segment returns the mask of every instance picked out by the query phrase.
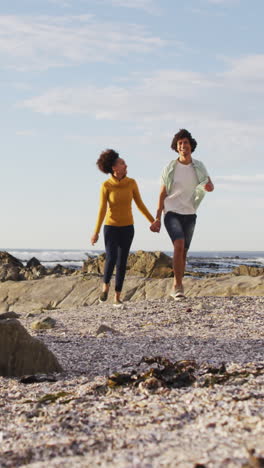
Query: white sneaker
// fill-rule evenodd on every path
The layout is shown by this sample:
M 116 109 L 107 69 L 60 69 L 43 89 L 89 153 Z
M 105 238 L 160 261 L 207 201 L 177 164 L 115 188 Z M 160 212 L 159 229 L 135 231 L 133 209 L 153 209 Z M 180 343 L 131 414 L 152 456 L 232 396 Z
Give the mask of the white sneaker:
M 116 308 L 120 308 L 124 307 L 124 305 L 122 301 L 120 300 L 115 300 L 113 306 Z
M 182 287 L 178 287 L 173 290 L 170 295 L 170 297 L 171 297 L 175 300 L 180 300 L 185 298 L 183 285 Z

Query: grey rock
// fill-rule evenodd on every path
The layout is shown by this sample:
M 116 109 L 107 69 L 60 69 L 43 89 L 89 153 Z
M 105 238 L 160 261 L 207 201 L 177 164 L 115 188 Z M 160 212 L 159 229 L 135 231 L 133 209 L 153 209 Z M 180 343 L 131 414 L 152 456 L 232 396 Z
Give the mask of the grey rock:
M 17 266 L 9 264 L 2 264 L 4 265 L 0 265 L 0 280 L 1 282 L 6 281 L 18 281 L 22 279 L 20 272 L 20 268 Z
M 46 318 L 32 322 L 31 327 L 34 330 L 41 330 L 54 328 L 56 323 L 56 320 L 50 317 L 46 317 Z
M 100 325 L 96 332 L 96 334 L 97 336 L 104 333 L 109 333 L 118 334 L 120 333 L 116 330 L 106 325 L 102 324 L 103 325 Z
M 40 266 L 41 264 L 39 260 L 35 257 L 32 257 L 27 263 L 26 267 L 29 268 L 34 268 L 32 267 Z
M 24 375 L 42 373 L 48 374 L 54 372 L 61 372 L 62 369 L 57 359 L 51 351 L 49 351 L 45 344 L 30 335 L 18 320 L 14 319 L 8 319 L 0 321 L 0 375 L 6 377 L 20 377 Z
M 23 267 L 23 263 L 19 260 L 8 253 L 9 252 L 4 251 L 0 251 L 0 265 L 6 265 L 6 264 L 14 266 L 21 268 Z
M 165 278 L 173 276 L 172 262 L 172 258 L 160 251 L 155 252 L 137 251 L 137 252 L 129 254 L 126 275 L 129 276 L 134 276 L 148 278 Z M 82 273 L 103 274 L 105 259 L 105 254 L 102 254 L 96 257 L 90 257 L 83 263 Z
M 11 312 L 7 312 L 0 314 L 0 320 L 15 318 L 19 318 L 20 316 L 20 314 L 15 313 L 17 312 L 9 311 Z
M 237 276 L 251 276 L 253 277 L 260 276 L 264 275 L 264 266 L 262 269 L 260 266 L 260 268 L 252 266 L 245 265 L 241 265 L 233 269 L 233 274 Z

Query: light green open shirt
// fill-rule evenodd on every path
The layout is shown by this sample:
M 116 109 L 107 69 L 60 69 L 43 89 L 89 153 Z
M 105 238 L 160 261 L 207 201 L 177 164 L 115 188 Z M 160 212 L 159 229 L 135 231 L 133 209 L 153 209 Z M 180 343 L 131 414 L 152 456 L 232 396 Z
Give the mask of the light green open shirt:
M 192 158 L 192 164 L 198 179 L 199 183 L 196 187 L 193 194 L 193 200 L 194 208 L 197 209 L 205 195 L 206 191 L 204 188 L 204 185 L 209 182 L 209 177 L 206 169 L 204 165 L 201 161 Z M 167 195 L 169 195 L 171 191 L 173 183 L 175 167 L 178 162 L 177 160 L 172 160 L 163 170 L 161 177 L 161 183 L 166 187 Z

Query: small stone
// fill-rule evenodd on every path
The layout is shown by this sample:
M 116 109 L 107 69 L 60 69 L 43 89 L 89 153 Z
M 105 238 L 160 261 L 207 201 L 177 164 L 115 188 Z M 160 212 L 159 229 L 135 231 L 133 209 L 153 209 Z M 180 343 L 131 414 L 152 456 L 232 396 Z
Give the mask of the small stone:
M 100 325 L 96 332 L 96 334 L 97 336 L 102 334 L 105 333 L 111 333 L 116 334 L 120 333 L 116 330 L 112 328 L 107 326 L 108 325 L 101 324 L 103 325 Z
M 50 329 L 55 327 L 56 321 L 50 317 L 46 317 L 45 319 L 32 322 L 31 327 L 33 330 Z

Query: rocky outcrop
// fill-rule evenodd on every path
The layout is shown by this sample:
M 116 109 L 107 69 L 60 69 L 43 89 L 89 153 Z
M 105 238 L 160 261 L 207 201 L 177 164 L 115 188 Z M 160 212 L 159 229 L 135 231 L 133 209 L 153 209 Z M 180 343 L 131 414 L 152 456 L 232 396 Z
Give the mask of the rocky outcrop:
M 30 335 L 17 319 L 13 319 L 0 320 L 0 375 L 6 377 L 19 377 L 23 375 L 29 374 L 44 373 L 61 372 L 62 369 L 57 359 L 50 350 L 49 351 L 45 344 Z
M 172 258 L 160 251 L 154 252 L 139 251 L 130 254 L 128 258 L 126 276 L 132 276 L 148 278 L 165 278 L 173 276 L 172 263 Z M 102 254 L 96 257 L 90 257 L 84 262 L 82 271 L 85 273 L 89 273 L 102 275 L 104 270 L 105 254 Z
M 129 257 L 127 267 L 127 275 L 144 277 L 145 278 L 165 278 L 173 276 L 172 262 L 172 258 L 160 251 L 154 252 L 139 251 L 130 254 Z
M 11 255 L 7 252 L 0 252 L 0 282 L 8 281 L 9 280 L 14 281 L 33 280 L 42 278 L 48 275 L 55 275 L 55 276 L 76 274 L 76 270 L 72 268 L 66 268 L 60 265 L 59 264 L 52 268 L 45 268 L 36 257 L 32 257 L 27 263 L 25 267 L 22 262 Z
M 264 268 L 260 268 L 252 266 L 242 265 L 239 266 L 233 269 L 233 274 L 237 276 L 244 276 L 246 275 L 254 277 L 264 275 Z
M 9 281 L 7 280 L 17 281 L 21 279 L 20 276 L 20 270 L 23 269 L 23 264 L 17 259 L 8 253 L 6 252 L 0 252 L 0 281 Z
M 25 314 L 30 312 L 34 313 L 41 310 L 50 311 L 53 309 L 68 309 L 91 305 L 98 302 L 98 298 L 101 288 L 101 279 L 94 275 L 77 276 L 47 277 L 37 280 L 18 282 L 8 282 L 0 283 L 0 312 L 7 312 L 11 310 L 18 313 Z M 184 279 L 185 290 L 187 297 L 218 296 L 234 296 L 238 295 L 249 296 L 264 296 L 264 276 L 253 277 L 247 276 L 235 276 L 230 274 L 220 277 L 199 279 L 190 277 Z M 122 296 L 124 300 L 128 300 L 132 302 L 139 301 L 143 299 L 151 299 L 168 298 L 172 287 L 172 278 L 157 279 L 149 278 L 126 277 Z M 111 287 L 108 302 L 113 301 L 114 279 Z
M 83 263 L 82 272 L 86 274 L 90 274 L 90 273 L 99 275 L 103 275 L 104 269 L 105 257 L 106 257 L 105 253 L 102 254 L 95 257 L 89 256 L 88 257 Z
M 1 266 L 6 264 L 14 266 L 19 268 L 23 268 L 23 263 L 16 258 L 9 254 L 8 252 L 4 251 L 0 251 L 0 264 Z

